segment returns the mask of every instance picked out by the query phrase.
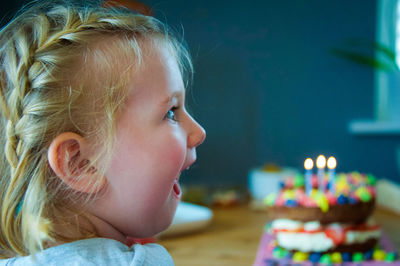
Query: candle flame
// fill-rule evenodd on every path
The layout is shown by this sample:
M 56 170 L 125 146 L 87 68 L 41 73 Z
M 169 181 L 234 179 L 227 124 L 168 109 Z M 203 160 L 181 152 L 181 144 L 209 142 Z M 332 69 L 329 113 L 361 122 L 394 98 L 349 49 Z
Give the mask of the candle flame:
M 311 158 L 307 158 L 304 163 L 304 166 L 306 170 L 311 170 L 313 167 L 313 160 Z
M 332 156 L 330 157 L 329 158 L 327 162 L 327 165 L 329 169 L 333 169 L 336 168 L 337 163 L 335 158 Z
M 317 158 L 316 164 L 318 168 L 325 168 L 326 164 L 326 159 L 323 155 L 319 155 Z

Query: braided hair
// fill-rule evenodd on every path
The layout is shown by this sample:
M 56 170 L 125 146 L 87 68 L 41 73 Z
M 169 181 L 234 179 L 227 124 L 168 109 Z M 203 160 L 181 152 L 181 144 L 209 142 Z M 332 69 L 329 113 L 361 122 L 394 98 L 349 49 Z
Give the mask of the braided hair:
M 55 230 L 54 223 L 62 223 L 62 213 L 79 211 L 67 205 L 66 200 L 71 200 L 73 192 L 55 176 L 48 164 L 47 153 L 51 141 L 62 132 L 76 132 L 99 147 L 100 152 L 93 162 L 111 153 L 116 119 L 128 92 L 124 84 L 125 76 L 134 61 L 134 67 L 140 67 L 142 46 L 141 39 L 161 40 L 171 48 L 184 75 L 192 70 L 189 54 L 181 42 L 174 37 L 166 26 L 154 18 L 137 14 L 125 9 L 105 8 L 94 2 L 84 6 L 65 0 L 57 1 L 35 1 L 0 31 L 0 147 L 4 147 L 4 152 L 0 153 L 0 258 L 8 258 L 18 255 L 22 256 L 32 254 L 57 241 L 72 241 L 77 239 L 68 239 Z M 98 47 L 97 42 L 107 39 L 110 47 L 124 53 L 123 58 L 129 58 L 117 65 L 113 56 Z M 93 236 L 86 232 L 82 232 L 81 238 Z

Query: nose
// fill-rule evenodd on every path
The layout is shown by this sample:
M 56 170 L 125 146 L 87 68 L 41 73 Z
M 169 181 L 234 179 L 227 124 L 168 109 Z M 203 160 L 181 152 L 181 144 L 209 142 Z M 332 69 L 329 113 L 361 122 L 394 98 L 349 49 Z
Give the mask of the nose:
M 206 136 L 206 132 L 204 128 L 196 121 L 189 115 L 190 130 L 188 133 L 188 137 L 187 144 L 189 148 L 194 148 L 198 146 L 204 142 Z

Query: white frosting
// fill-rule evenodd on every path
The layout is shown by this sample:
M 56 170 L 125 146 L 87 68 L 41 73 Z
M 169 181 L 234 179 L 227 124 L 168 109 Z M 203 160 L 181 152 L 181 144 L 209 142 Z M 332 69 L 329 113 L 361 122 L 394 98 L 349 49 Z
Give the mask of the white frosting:
M 297 230 L 302 228 L 303 227 L 303 223 L 298 221 L 287 219 L 275 219 L 271 224 L 271 229 L 280 229 L 293 230 Z
M 319 252 L 325 251 L 335 246 L 332 240 L 326 236 L 324 232 L 316 233 L 299 233 L 277 232 L 276 236 L 279 246 L 291 250 L 298 250 L 304 252 L 312 252 L 310 251 Z
M 377 230 L 367 231 L 361 232 L 363 233 L 356 231 L 348 231 L 346 234 L 346 244 L 349 244 L 362 243 L 368 240 L 369 239 L 375 239 L 380 237 L 381 233 L 381 232 L 378 228 Z
M 339 230 L 345 226 L 347 225 L 345 224 L 336 223 L 332 223 L 326 226 L 329 227 L 327 228 Z
M 303 223 L 298 221 L 286 219 L 277 219 L 272 222 L 270 229 L 272 232 L 276 229 L 276 238 L 279 246 L 291 250 L 298 250 L 304 252 L 322 252 L 336 247 L 336 246 L 332 239 L 326 235 L 323 228 L 318 221 L 315 221 Z M 374 229 L 373 226 L 377 224 L 368 220 L 367 225 L 371 227 L 369 230 L 350 230 L 346 232 L 345 240 L 343 244 L 351 244 L 362 243 L 370 239 L 375 239 L 379 238 L 381 233 L 379 228 Z M 340 230 L 350 225 L 346 224 L 332 223 L 324 227 L 326 228 Z M 297 230 L 301 230 L 305 230 L 301 232 L 294 232 Z M 288 230 L 286 231 L 280 231 L 282 230 Z M 308 231 L 310 232 L 303 232 Z
M 321 229 L 321 225 L 319 221 L 310 221 L 312 222 L 308 222 L 304 223 L 304 230 L 307 231 L 316 231 Z

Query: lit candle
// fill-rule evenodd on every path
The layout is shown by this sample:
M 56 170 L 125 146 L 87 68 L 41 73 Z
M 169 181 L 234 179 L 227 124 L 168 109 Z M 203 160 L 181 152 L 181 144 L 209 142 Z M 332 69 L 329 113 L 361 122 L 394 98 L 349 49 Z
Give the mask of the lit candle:
M 329 177 L 330 191 L 334 196 L 335 194 L 335 170 L 337 163 L 336 164 L 336 159 L 332 156 L 330 157 L 329 157 L 327 162 L 327 166 L 329 170 Z
M 319 190 L 320 192 L 324 192 L 325 191 L 324 184 L 324 177 L 325 173 L 326 159 L 323 155 L 319 155 L 317 158 L 316 164 L 318 169 L 318 176 Z
M 311 158 L 307 158 L 304 163 L 304 168 L 306 169 L 305 174 L 305 190 L 307 195 L 311 195 L 312 185 L 312 174 L 313 162 Z

